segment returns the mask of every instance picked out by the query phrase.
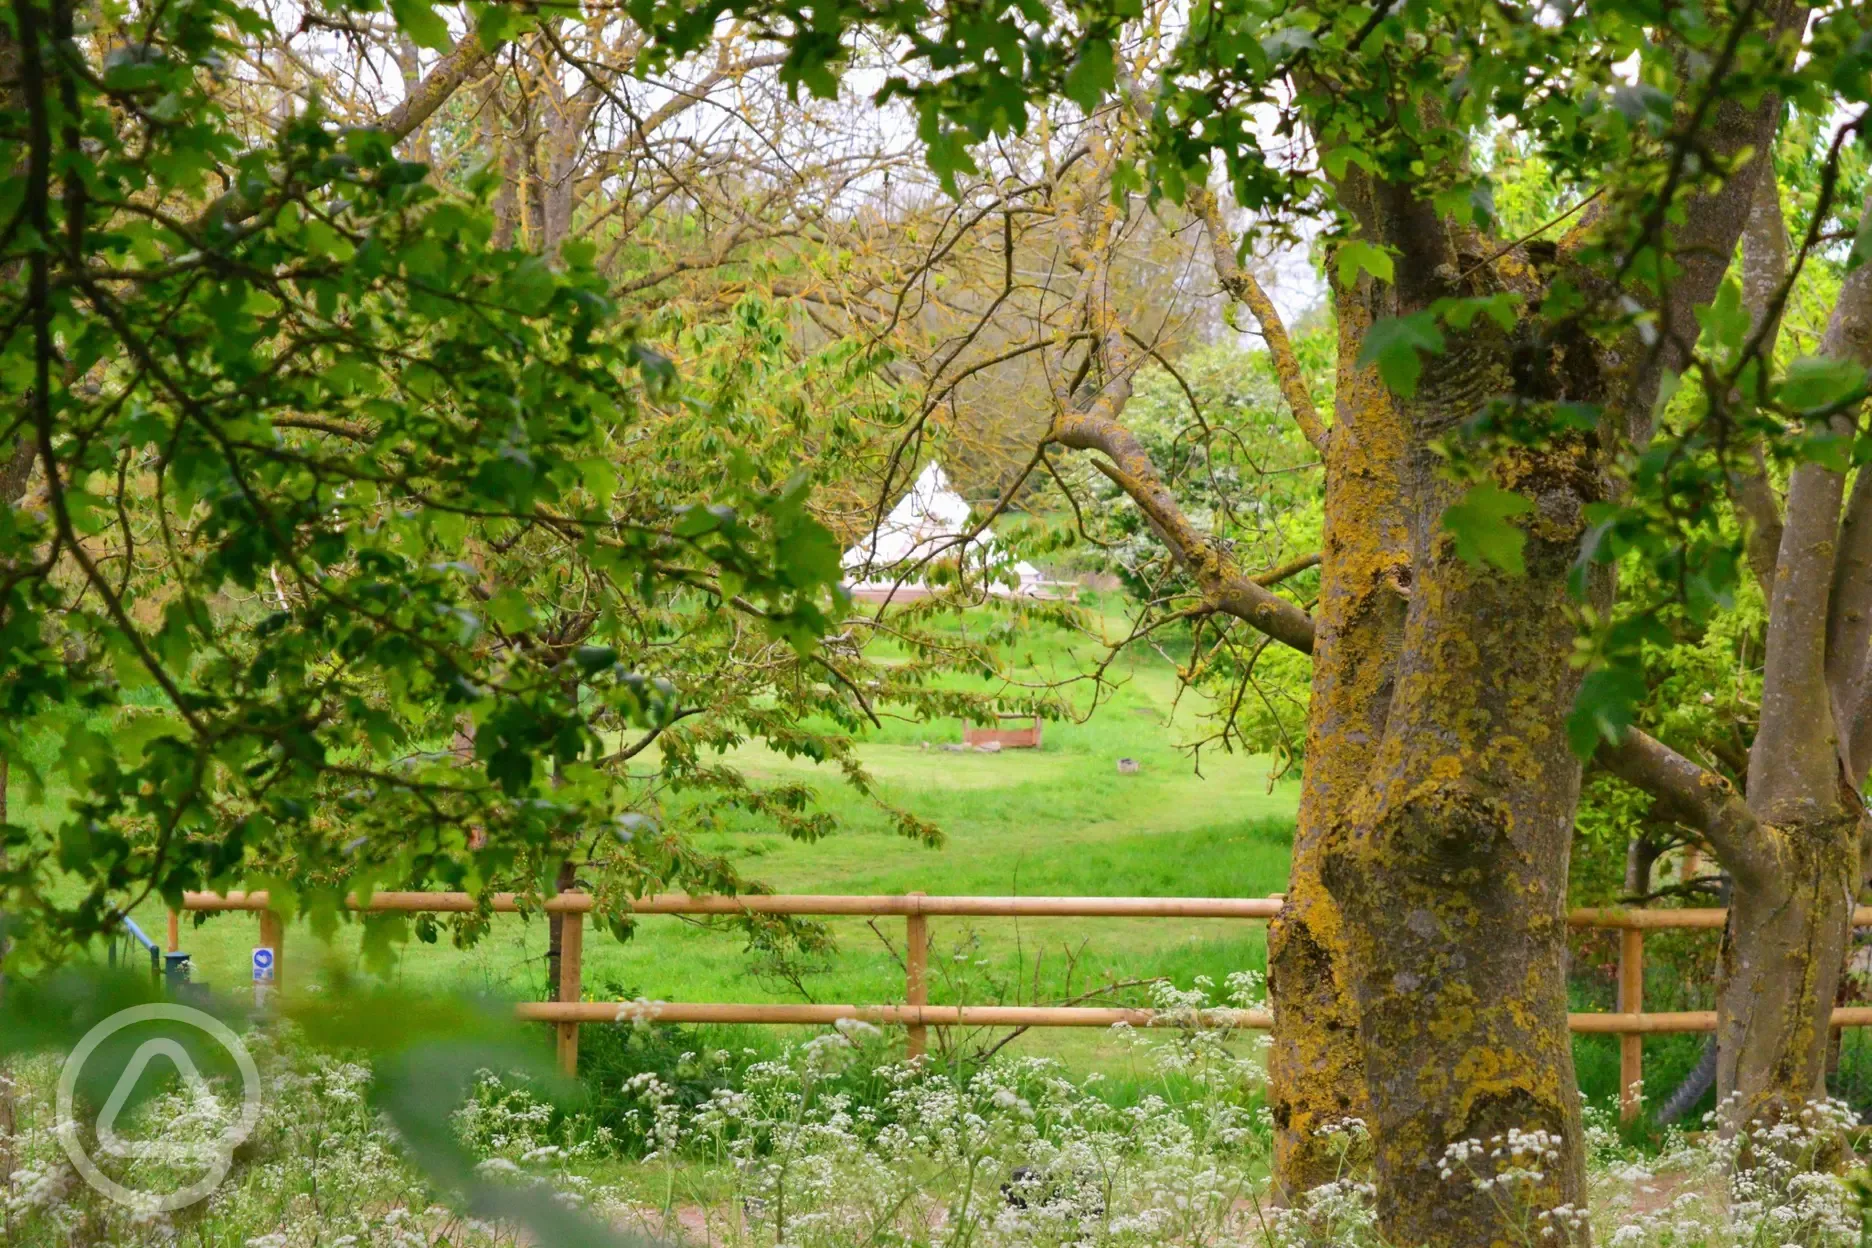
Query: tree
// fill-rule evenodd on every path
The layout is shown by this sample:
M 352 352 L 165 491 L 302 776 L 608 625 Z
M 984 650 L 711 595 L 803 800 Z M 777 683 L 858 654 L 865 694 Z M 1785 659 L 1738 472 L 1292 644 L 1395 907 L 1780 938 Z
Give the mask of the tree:
M 4 881 L 16 969 L 58 957 L 144 895 L 252 883 L 328 920 L 346 892 L 390 885 L 545 891 L 582 869 L 625 934 L 629 898 L 664 887 L 747 888 L 725 862 L 696 853 L 660 814 L 666 799 L 750 809 L 807 838 L 829 830 L 808 786 L 752 784 L 708 755 L 751 737 L 831 762 L 864 789 L 850 734 L 879 713 L 964 715 L 986 697 L 932 685 L 935 672 L 999 666 L 982 646 L 897 626 L 913 660 L 880 666 L 854 640 L 876 627 L 835 595 L 839 546 L 810 495 L 862 492 L 875 431 L 902 419 L 900 386 L 843 342 L 798 343 L 777 301 L 800 296 L 847 239 L 830 204 L 894 158 L 871 146 L 833 154 L 825 121 L 761 115 L 784 96 L 746 84 L 763 61 L 733 36 L 647 112 L 615 64 L 616 22 L 569 32 L 492 8 L 460 39 L 407 13 L 392 28 L 340 9 L 291 36 L 239 4 L 133 13 L 81 30 L 71 7 L 22 4 L 7 19 L 6 158 L 4 369 L 10 394 L 1 625 L 8 649 L 0 749 L 16 780 L 70 799 L 54 837 L 9 822 Z M 513 136 L 456 107 L 466 94 L 503 90 L 501 58 L 529 65 Z M 404 91 L 385 100 L 369 87 L 378 43 L 403 57 Z M 690 109 L 734 98 L 733 122 L 685 130 Z M 582 155 L 541 171 L 534 152 L 544 132 Z M 621 180 L 644 188 L 625 216 L 597 205 Z M 317 39 L 332 28 L 366 47 L 354 60 Z M 203 71 L 239 61 L 263 67 L 256 82 Z M 933 839 L 936 830 L 898 810 L 905 834 Z M 80 877 L 82 900 L 50 885 L 60 873 Z M 326 69 L 325 90 L 305 92 L 305 65 Z M 425 149 L 441 168 L 403 159 L 396 144 Z
M 1780 491 L 1762 469 L 1762 444 L 1748 437 L 1732 488 L 1750 522 L 1749 561 L 1768 603 L 1760 714 L 1746 762 L 1745 799 L 1723 775 L 1695 765 L 1635 729 L 1607 761 L 1614 773 L 1661 797 L 1667 813 L 1705 837 L 1734 881 L 1731 921 L 1724 948 L 1720 994 L 1718 1092 L 1732 1126 L 1781 1120 L 1823 1091 L 1831 1011 L 1864 873 L 1865 809 L 1861 795 L 1872 760 L 1865 740 L 1868 561 L 1864 548 L 1872 486 L 1861 473 L 1847 496 L 1847 459 L 1816 446 L 1794 462 Z M 1845 275 L 1815 354 L 1794 360 L 1777 380 L 1779 400 L 1800 414 L 1797 431 L 1813 442 L 1858 441 L 1857 412 L 1872 358 L 1872 274 L 1862 266 Z M 1771 170 L 1765 170 L 1744 244 L 1744 311 L 1731 314 L 1729 359 L 1753 352 L 1767 374 L 1790 281 L 1780 195 Z M 1750 419 L 1746 399 L 1729 418 Z
M 1263 60 L 1294 85 L 1280 128 L 1309 134 L 1322 153 L 1308 192 L 1330 197 L 1348 231 L 1333 269 L 1342 348 L 1335 424 L 1326 432 L 1302 386 L 1287 383 L 1290 404 L 1327 459 L 1321 603 L 1310 621 L 1253 592 L 1252 578 L 1166 508 L 1158 530 L 1206 580 L 1208 602 L 1315 656 L 1313 726 L 1292 889 L 1273 944 L 1276 1096 L 1286 1182 L 1308 1186 L 1307 1137 L 1323 1117 L 1370 1105 L 1386 1229 L 1401 1242 L 1490 1243 L 1508 1212 L 1498 1194 L 1438 1184 L 1446 1150 L 1466 1139 L 1538 1138 L 1526 1157 L 1543 1175 L 1518 1197 L 1540 1211 L 1578 1202 L 1577 1116 L 1564 1024 L 1563 884 L 1579 772 L 1573 746 L 1691 812 L 1737 873 L 1736 917 L 1723 997 L 1727 1079 L 1743 1093 L 1737 1124 L 1782 1114 L 1814 1089 L 1853 875 L 1856 822 L 1839 805 L 1865 772 L 1839 769 L 1834 729 L 1813 709 L 1835 566 L 1830 547 L 1840 522 L 1840 468 L 1813 450 L 1813 422 L 1856 409 L 1866 370 L 1843 331 L 1865 315 L 1849 278 L 1821 357 L 1771 382 L 1758 339 L 1716 299 L 1764 171 L 1786 96 L 1804 111 L 1839 99 L 1788 73 L 1807 11 L 1751 9 L 1679 34 L 1685 44 L 1646 54 L 1616 22 L 1571 24 L 1552 63 L 1588 67 L 1529 92 L 1521 81 L 1489 105 L 1483 54 L 1513 58 L 1550 35 L 1481 15 L 1419 20 L 1383 10 L 1346 12 L 1280 40 L 1256 30 Z M 1775 584 L 1763 715 L 1748 805 L 1775 814 L 1745 820 L 1714 777 L 1626 726 L 1630 696 L 1619 630 L 1598 629 L 1583 691 L 1570 614 L 1602 620 L 1614 588 L 1605 565 L 1634 548 L 1678 573 L 1715 563 L 1701 606 L 1723 594 L 1721 535 L 1698 531 L 1677 507 L 1722 501 L 1697 475 L 1727 460 L 1731 420 L 1793 462 L 1787 517 L 1815 506 L 1799 537 L 1778 528 L 1785 563 Z M 1559 240 L 1489 236 L 1488 183 L 1462 133 L 1502 106 L 1539 139 L 1591 205 Z M 1116 422 L 1130 350 L 1108 305 L 1088 301 L 1104 387 L 1061 418 L 1070 439 L 1110 456 L 1147 512 L 1164 498 Z M 1187 35 L 1155 103 L 1204 143 L 1221 100 L 1243 80 L 1198 58 L 1250 22 L 1218 14 Z M 1569 103 L 1620 48 L 1640 53 L 1650 132 L 1603 124 Z M 1238 198 L 1291 204 L 1291 175 L 1254 146 L 1223 143 Z M 1787 995 L 1782 1024 L 1754 1032 L 1746 1055 L 1740 1033 L 1766 972 Z M 1278 362 L 1286 334 L 1230 267 L 1225 245 L 1217 271 L 1256 311 Z M 1661 384 L 1689 374 L 1701 403 L 1660 424 Z M 1729 336 L 1727 355 L 1698 352 L 1697 325 Z M 1829 48 L 1845 36 L 1837 18 L 1810 36 Z M 1745 375 L 1761 416 L 1729 399 Z M 1351 1042 L 1345 989 L 1356 999 L 1359 1043 Z M 1860 656 L 1863 636 L 1835 642 Z M 1832 379 L 1803 392 L 1798 376 Z

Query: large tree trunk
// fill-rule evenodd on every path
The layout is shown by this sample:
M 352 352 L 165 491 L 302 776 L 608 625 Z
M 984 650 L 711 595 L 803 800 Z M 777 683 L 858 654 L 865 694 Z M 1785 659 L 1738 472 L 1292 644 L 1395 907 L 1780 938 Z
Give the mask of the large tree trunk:
M 1537 545 L 1525 580 L 1470 568 L 1446 549 L 1448 540 L 1424 533 L 1390 724 L 1370 795 L 1358 805 L 1333 880 L 1346 917 L 1377 1144 L 1381 1228 L 1399 1245 L 1490 1245 L 1507 1241 L 1528 1218 L 1563 1205 L 1583 1207 L 1580 1110 L 1566 1017 L 1565 879 L 1580 772 L 1561 729 L 1578 680 L 1566 662 L 1572 635 L 1565 579 L 1575 535 Z M 1541 1145 L 1508 1160 L 1536 1175 L 1505 1190 L 1475 1185 L 1504 1167 L 1493 1153 L 1511 1132 L 1534 1133 Z M 1483 1155 L 1442 1174 L 1452 1147 L 1472 1140 L 1486 1145 Z
M 1307 747 L 1287 901 L 1269 933 L 1269 991 L 1275 1015 L 1268 1069 L 1274 1126 L 1276 1191 L 1285 1202 L 1340 1176 L 1346 1160 L 1327 1130 L 1336 1122 L 1368 1116 L 1354 996 L 1341 915 L 1322 878 L 1322 864 L 1347 807 L 1363 785 L 1385 727 L 1403 621 L 1409 563 L 1401 482 L 1406 440 L 1400 415 L 1374 369 L 1357 367 L 1357 345 L 1372 317 L 1359 291 L 1345 289 L 1335 299 L 1342 332 L 1333 432 L 1326 456 L 1325 513 Z
M 1748 887 L 1737 881 L 1724 940 L 1718 1003 L 1718 1103 L 1726 1131 L 1769 1126 L 1795 1117 L 1808 1101 L 1824 1096 L 1830 1013 L 1842 972 L 1859 872 L 1856 838 L 1837 836 L 1831 828 L 1819 827 L 1776 838 L 1782 859 L 1773 876 Z
M 1535 504 L 1525 521 L 1524 576 L 1459 558 L 1442 519 L 1462 494 L 1429 447 L 1493 395 L 1527 392 L 1530 380 L 1512 375 L 1513 337 L 1478 324 L 1429 362 L 1410 417 L 1411 584 L 1394 697 L 1366 789 L 1352 804 L 1327 861 L 1327 880 L 1341 906 L 1354 981 L 1375 1141 L 1381 1232 L 1395 1245 L 1479 1246 L 1515 1242 L 1532 1231 L 1546 1242 L 1583 1242 L 1587 1233 L 1565 1213 L 1585 1207 L 1582 1130 L 1566 1013 L 1566 878 L 1581 768 L 1563 732 L 1580 677 L 1569 661 L 1576 629 L 1569 576 L 1585 526 L 1585 507 L 1607 491 L 1600 441 L 1575 435 L 1539 450 L 1506 450 L 1493 463 L 1496 482 Z M 1548 354 L 1587 391 L 1597 384 L 1590 344 L 1562 342 Z M 1401 272 L 1398 294 L 1406 309 L 1441 294 L 1428 262 L 1416 277 Z M 1474 266 L 1463 256 L 1440 273 Z

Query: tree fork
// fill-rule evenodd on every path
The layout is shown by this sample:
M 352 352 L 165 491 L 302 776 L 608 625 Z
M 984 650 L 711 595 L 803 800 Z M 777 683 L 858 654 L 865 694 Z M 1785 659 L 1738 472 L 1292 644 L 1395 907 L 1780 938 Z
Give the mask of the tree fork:
M 1724 1132 L 1746 1132 L 1795 1119 L 1808 1101 L 1823 1098 L 1830 1030 L 1826 1024 L 1842 975 L 1860 876 L 1856 818 L 1848 816 L 1830 823 L 1794 828 L 1762 828 L 1778 859 L 1774 873 L 1756 886 L 1735 888 L 1723 941 L 1718 992 L 1718 1105 Z M 1839 823 L 1851 825 L 1851 836 L 1839 833 Z

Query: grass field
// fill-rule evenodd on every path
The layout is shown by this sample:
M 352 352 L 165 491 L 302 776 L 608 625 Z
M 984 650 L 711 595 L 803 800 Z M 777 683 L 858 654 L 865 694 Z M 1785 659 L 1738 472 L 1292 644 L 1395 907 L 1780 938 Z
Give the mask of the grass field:
M 746 875 L 788 892 L 1236 896 L 1262 896 L 1284 889 L 1298 773 L 1270 786 L 1268 759 L 1204 751 L 1199 772 L 1180 743 L 1200 735 L 1198 701 L 1186 691 L 1179 704 L 1172 663 L 1142 650 L 1113 669 L 1119 686 L 1085 723 L 1048 723 L 1044 748 L 990 754 L 942 750 L 961 738 L 959 721 L 919 724 L 888 721 L 860 749 L 884 796 L 943 828 L 945 844 L 933 849 L 896 836 L 876 808 L 846 787 L 837 773 L 750 746 L 733 758 L 753 779 L 810 778 L 845 830 L 815 844 L 796 843 L 758 825 L 697 835 L 700 847 L 734 858 Z M 932 920 L 932 1000 L 1044 1002 L 1158 974 L 1181 984 L 1266 965 L 1263 924 L 1212 920 Z M 902 999 L 902 920 L 829 922 L 835 949 L 786 975 L 733 928 L 651 915 L 627 944 L 595 931 L 585 942 L 587 996 L 699 1001 L 885 1002 Z M 348 923 L 328 946 L 300 924 L 288 930 L 283 961 L 300 986 L 337 970 L 376 974 L 414 990 L 468 990 L 535 999 L 545 994 L 546 924 L 500 915 L 488 937 L 464 952 L 447 943 L 403 945 L 389 971 L 367 972 L 361 957 L 361 924 Z M 216 988 L 244 988 L 258 925 L 251 914 L 185 918 L 182 941 L 200 978 Z M 1031 647 L 1034 663 L 1057 677 L 1083 670 L 1091 655 L 1056 634 Z M 1026 1049 L 1094 1058 L 1103 1042 L 1097 1033 L 1049 1032 L 1023 1037 Z M 165 916 L 160 904 L 144 904 L 132 916 L 160 940 Z M 1117 774 L 1120 756 L 1138 760 L 1138 774 Z

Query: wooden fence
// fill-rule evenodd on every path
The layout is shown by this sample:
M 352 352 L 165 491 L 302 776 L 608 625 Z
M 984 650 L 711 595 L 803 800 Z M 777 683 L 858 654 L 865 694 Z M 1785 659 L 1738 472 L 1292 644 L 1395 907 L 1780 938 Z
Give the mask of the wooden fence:
M 558 1062 L 569 1074 L 576 1071 L 580 1024 L 625 1021 L 826 1025 L 846 1019 L 906 1028 L 911 1057 L 925 1053 L 929 1026 L 1109 1027 L 1121 1023 L 1143 1027 L 1159 1020 L 1151 1009 L 1103 1007 L 945 1006 L 928 1004 L 928 919 L 933 916 L 1003 917 L 1203 918 L 1266 921 L 1279 913 L 1282 898 L 1020 897 L 905 895 L 873 896 L 827 895 L 651 896 L 632 904 L 636 914 L 904 917 L 906 926 L 905 995 L 900 1005 L 584 1002 L 582 980 L 583 917 L 595 907 L 591 895 L 566 892 L 531 907 L 514 894 L 495 894 L 490 909 L 501 914 L 537 908 L 563 916 L 558 1000 L 517 1004 L 516 1017 L 556 1026 Z M 1620 932 L 1617 1011 L 1569 1014 L 1573 1032 L 1620 1036 L 1621 1112 L 1628 1120 L 1638 1115 L 1643 1035 L 1715 1031 L 1716 1011 L 1645 1013 L 1643 1006 L 1644 935 L 1647 931 L 1721 929 L 1727 918 L 1725 909 L 1580 909 L 1568 915 L 1574 928 L 1616 929 Z M 273 949 L 275 981 L 283 978 L 282 926 L 265 892 L 185 893 L 183 910 L 259 912 L 261 944 Z M 349 898 L 351 908 L 373 912 L 469 913 L 480 908 L 476 897 L 465 893 L 377 892 L 365 903 Z M 1273 1019 L 1267 1010 L 1214 1009 L 1175 1021 L 1206 1026 L 1267 1030 Z M 1872 1008 L 1834 1009 L 1833 1027 L 1872 1026 Z M 168 932 L 169 950 L 179 948 L 179 916 L 171 911 Z M 1855 910 L 1854 925 L 1872 927 L 1872 906 Z

